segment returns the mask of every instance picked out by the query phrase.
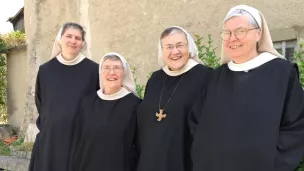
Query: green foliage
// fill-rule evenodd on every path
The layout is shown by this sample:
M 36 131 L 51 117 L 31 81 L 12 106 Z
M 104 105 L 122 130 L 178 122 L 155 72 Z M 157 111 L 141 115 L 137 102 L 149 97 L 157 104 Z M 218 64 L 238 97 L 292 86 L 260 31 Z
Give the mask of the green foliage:
M 199 36 L 200 35 L 195 34 L 195 42 L 198 48 L 198 56 L 199 58 L 204 64 L 205 65 L 211 68 L 216 68 L 221 65 L 219 63 L 219 58 L 217 57 L 215 52 L 216 48 L 213 48 L 212 43 L 212 37 L 209 33 L 207 43 L 203 43 L 203 37 Z
M 8 49 L 6 44 L 2 38 L 0 36 L 0 55 L 3 53 L 7 53 L 7 49 Z
M 0 142 L 0 155 L 9 156 L 11 155 L 11 151 L 8 145 L 7 145 L 1 141 Z
M 17 150 L 20 151 L 31 152 L 33 148 L 34 143 L 30 142 L 26 142 L 28 143 L 23 143 L 19 145 L 13 147 Z
M 4 46 L 6 50 L 9 49 L 15 48 L 21 46 L 26 45 L 25 34 L 24 32 L 18 30 L 18 31 L 11 32 L 6 34 L 0 35 L 0 40 L 3 40 L 1 41 L 5 44 Z M 1 42 L 0 44 L 0 53 L 1 51 Z M 5 53 L 7 52 L 3 52 L 1 53 Z
M 292 61 L 293 59 L 293 62 L 297 64 L 299 69 L 299 78 L 303 88 L 304 86 L 304 45 L 303 43 L 299 43 L 298 49 L 294 52 L 294 55 Z
M 18 139 L 11 144 L 11 145 L 15 147 L 16 146 L 20 146 L 23 142 L 23 138 L 18 138 Z
M 16 31 L 14 32 L 9 33 L 1 35 L 0 36 L 0 123 L 6 123 L 7 121 L 7 79 L 6 60 L 6 55 L 5 55 L 10 49 L 22 46 L 26 44 L 25 37 L 25 33 L 21 31 Z
M 138 79 L 136 75 L 137 69 L 139 68 L 132 66 L 130 66 L 132 74 L 133 74 L 133 76 L 136 86 L 136 92 L 139 98 L 143 99 L 145 89 L 145 85 L 143 85 L 139 83 L 138 84 Z
M 6 57 L 2 54 L 0 54 L 0 123 L 6 123 L 7 121 L 7 116 L 6 118 L 7 112 L 7 80 L 6 63 Z
M 304 171 L 304 156 L 300 164 L 295 171 Z

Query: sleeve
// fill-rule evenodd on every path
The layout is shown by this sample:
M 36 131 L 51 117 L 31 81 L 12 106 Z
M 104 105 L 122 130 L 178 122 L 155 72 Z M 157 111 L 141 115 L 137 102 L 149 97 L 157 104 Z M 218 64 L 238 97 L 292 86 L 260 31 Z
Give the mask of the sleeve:
M 35 103 L 38 113 L 38 117 L 36 123 L 37 127 L 39 130 L 40 132 L 40 120 L 41 110 L 42 100 L 41 91 L 42 93 L 41 88 L 41 80 L 40 78 L 41 72 L 40 68 L 39 68 L 36 80 L 35 89 Z
M 83 105 L 82 103 L 79 107 L 77 111 L 77 113 L 74 119 L 73 129 L 73 133 L 71 147 L 70 153 L 69 164 L 68 170 L 70 171 L 74 171 L 75 163 L 74 164 L 75 158 L 75 157 L 77 153 L 79 142 L 81 138 L 82 126 L 83 106 Z
M 96 88 L 96 92 L 97 91 L 100 89 L 100 85 L 99 74 L 99 69 L 97 66 L 97 72 L 95 72 Z
M 277 154 L 276 154 L 274 170 L 277 171 L 291 171 L 295 169 L 299 165 L 300 161 L 304 154 L 304 93 L 298 78 L 298 73 L 296 65 L 294 66 L 290 74 L 287 92 L 285 97 L 285 101 L 283 113 L 281 120 L 281 122 L 277 147 Z
M 192 137 L 193 138 L 197 127 L 202 113 L 203 107 L 203 105 L 205 102 L 206 97 L 207 93 L 208 86 L 211 76 L 213 70 L 209 68 L 204 78 L 205 78 L 205 82 L 203 85 L 201 91 L 200 89 L 200 94 L 196 100 L 195 99 L 194 103 L 190 109 L 188 117 L 188 122 L 190 133 Z

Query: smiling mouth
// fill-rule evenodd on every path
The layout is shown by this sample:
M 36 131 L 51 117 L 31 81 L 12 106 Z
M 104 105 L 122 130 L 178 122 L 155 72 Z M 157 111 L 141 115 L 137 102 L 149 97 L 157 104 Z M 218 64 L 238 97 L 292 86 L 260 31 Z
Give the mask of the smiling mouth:
M 228 47 L 231 49 L 236 49 L 240 47 L 242 47 L 242 45 L 232 45 Z
M 174 57 L 169 58 L 174 61 L 181 59 L 182 56 L 176 56 Z
M 118 79 L 114 78 L 111 78 L 107 79 L 107 81 L 116 81 Z

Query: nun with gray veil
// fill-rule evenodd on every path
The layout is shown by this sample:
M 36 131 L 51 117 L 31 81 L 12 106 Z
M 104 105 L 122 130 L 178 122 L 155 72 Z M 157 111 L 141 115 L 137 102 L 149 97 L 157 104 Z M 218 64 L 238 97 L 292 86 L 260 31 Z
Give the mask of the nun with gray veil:
M 217 171 L 221 170 L 230 171 L 292 171 L 296 168 L 304 154 L 304 99 L 303 90 L 299 81 L 298 66 L 286 60 L 274 49 L 266 21 L 262 13 L 256 9 L 252 7 L 244 5 L 239 5 L 232 8 L 228 13 L 223 22 L 223 30 L 221 34 L 222 40 L 222 51 L 221 66 L 214 71 L 205 95 L 204 103 L 200 104 L 201 108 L 197 111 L 192 111 L 192 115 L 198 115 L 194 112 L 200 113 L 200 117 L 197 117 L 198 126 L 191 132 L 195 133 L 191 153 L 193 164 L 193 171 Z
M 153 73 L 149 79 L 146 87 L 144 99 L 138 108 L 137 115 L 138 134 L 137 138 L 139 153 L 138 171 L 189 171 L 192 167 L 192 163 L 190 157 L 190 147 L 192 140 L 188 122 L 189 112 L 194 102 L 205 89 L 208 81 L 208 76 L 211 70 L 208 67 L 204 66 L 198 57 L 198 50 L 191 35 L 187 31 L 180 27 L 176 26 L 171 26 L 162 31 L 159 40 L 158 59 L 159 69 Z
M 128 64 L 124 57 L 117 53 L 107 53 L 101 60 L 99 66 L 100 89 L 98 91 L 87 96 L 82 101 L 77 115 L 74 132 L 71 154 L 70 166 L 69 171 L 135 171 L 136 158 L 135 145 L 136 112 L 137 107 L 141 100 L 136 96 L 136 88 L 129 65 Z
M 39 133 L 37 134 L 32 153 L 29 169 L 29 171 L 68 171 L 70 148 L 72 141 L 74 122 L 78 106 L 82 98 L 86 95 L 97 91 L 98 87 L 98 64 L 87 58 L 85 54 L 86 50 L 85 32 L 82 26 L 76 23 L 65 23 L 59 31 L 55 40 L 50 60 L 40 66 L 38 72 L 36 81 L 35 100 L 39 116 L 36 122 Z

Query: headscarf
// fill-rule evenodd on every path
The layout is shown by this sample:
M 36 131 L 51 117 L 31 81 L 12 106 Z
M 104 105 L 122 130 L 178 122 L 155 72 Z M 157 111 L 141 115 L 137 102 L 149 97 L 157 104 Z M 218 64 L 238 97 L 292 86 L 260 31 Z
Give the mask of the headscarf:
M 164 30 L 171 28 L 176 28 L 180 29 L 185 33 L 188 43 L 189 59 L 187 64 L 186 65 L 186 69 L 185 67 L 181 69 L 185 72 L 192 68 L 193 67 L 198 64 L 203 64 L 201 60 L 198 57 L 198 50 L 193 38 L 192 37 L 186 30 L 181 27 L 177 26 L 171 26 L 167 28 Z M 163 59 L 162 50 L 161 39 L 159 40 L 158 51 L 158 61 L 159 67 L 163 69 L 167 74 L 172 76 L 176 76 L 176 74 L 170 72 Z
M 51 57 L 52 58 L 57 57 L 58 60 L 62 63 L 68 65 L 73 65 L 78 63 L 83 60 L 86 56 L 87 46 L 87 44 L 83 36 L 83 40 L 82 49 L 81 48 L 80 52 L 76 58 L 70 61 L 66 61 L 61 55 L 62 50 L 61 48 L 60 41 L 63 29 L 63 27 L 62 25 L 55 39 L 52 50 Z
M 103 64 L 105 57 L 110 56 L 117 56 L 121 61 L 123 66 L 124 72 L 123 81 L 122 85 L 128 92 L 132 93 L 136 96 L 137 96 L 136 89 L 135 80 L 134 82 L 133 76 L 128 63 L 124 57 L 119 54 L 114 52 L 110 52 L 110 53 L 105 54 L 102 58 L 99 65 L 99 74 L 101 74 L 101 68 Z M 103 87 L 101 81 L 100 82 L 100 90 L 98 91 L 103 91 Z
M 274 49 L 272 41 L 269 30 L 267 24 L 267 23 L 262 13 L 256 9 L 252 7 L 245 5 L 238 5 L 230 9 L 226 16 L 228 16 L 233 12 L 236 10 L 244 10 L 248 12 L 256 21 L 258 25 L 262 30 L 262 34 L 260 40 L 256 43 L 258 43 L 258 53 L 268 52 L 269 53 L 281 58 L 286 59 Z M 221 64 L 225 64 L 229 62 L 231 60 L 227 57 L 225 57 L 223 46 L 223 44 L 222 43 L 221 60 Z

